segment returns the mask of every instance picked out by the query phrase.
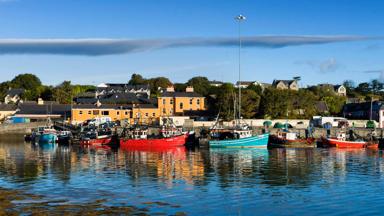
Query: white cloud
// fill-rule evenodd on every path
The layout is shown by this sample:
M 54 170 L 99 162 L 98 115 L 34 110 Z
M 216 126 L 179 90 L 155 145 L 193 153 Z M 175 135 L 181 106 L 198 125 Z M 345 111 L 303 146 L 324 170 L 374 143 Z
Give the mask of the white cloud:
M 332 58 L 322 61 L 311 60 L 301 61 L 296 62 L 296 64 L 302 65 L 306 65 L 311 67 L 312 68 L 316 71 L 322 73 L 327 73 L 334 72 L 341 68 L 342 65 L 334 58 Z
M 0 39 L 0 54 L 47 54 L 70 55 L 80 55 L 93 56 L 121 54 L 154 50 L 158 49 L 184 47 L 217 47 L 238 46 L 238 39 L 236 38 L 186 38 L 164 39 L 74 39 Z M 381 40 L 384 38 L 375 37 L 353 36 L 254 36 L 252 37 L 245 37 L 242 39 L 244 47 L 275 48 L 281 48 L 291 46 L 295 46 L 321 44 L 345 42 L 373 40 Z M 323 67 L 327 67 L 325 64 Z

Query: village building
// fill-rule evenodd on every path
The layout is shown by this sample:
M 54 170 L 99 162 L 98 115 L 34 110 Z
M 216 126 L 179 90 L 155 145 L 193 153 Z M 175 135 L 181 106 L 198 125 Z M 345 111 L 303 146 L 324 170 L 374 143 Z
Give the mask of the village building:
M 71 114 L 71 105 L 67 104 L 59 104 L 55 102 L 49 101 L 45 101 L 39 100 L 39 102 L 25 102 L 19 104 L 17 110 L 14 115 L 14 117 L 26 119 L 27 122 L 40 121 L 44 121 L 48 119 L 57 120 L 63 120 L 67 121 L 70 120 Z
M 273 87 L 277 89 L 286 90 L 295 90 L 295 91 L 299 90 L 298 81 L 296 80 L 274 80 L 272 84 L 272 88 Z
M 374 102 L 353 103 L 345 104 L 342 112 L 344 117 L 349 119 L 368 120 L 374 120 L 378 122 L 379 122 L 379 126 L 380 128 L 384 128 L 384 102 L 380 101 L 372 101 Z
M 137 105 L 133 104 L 127 105 L 105 104 L 94 104 L 96 105 L 88 104 L 81 104 L 77 105 L 73 105 L 72 110 L 71 117 L 72 115 L 71 124 L 80 124 L 88 120 L 93 119 L 105 117 L 109 117 L 113 121 L 124 121 L 130 124 L 138 123 L 145 124 L 154 124 L 159 122 L 160 115 L 157 106 L 150 104 L 141 104 Z
M 318 84 L 320 85 L 316 85 L 320 88 L 327 89 L 329 91 L 330 91 L 339 96 L 345 96 L 343 97 L 347 96 L 347 91 L 345 87 L 346 86 L 340 85 L 324 84 Z
M 209 82 L 210 86 L 219 87 L 223 85 L 223 82 L 219 81 L 211 81 Z
M 136 95 L 139 97 L 144 97 L 149 98 L 151 93 L 149 85 L 137 85 L 119 84 L 107 83 L 103 83 L 98 85 L 96 89 L 96 93 L 95 97 L 103 96 L 108 95 L 119 93 L 131 93 Z
M 189 86 L 186 88 L 185 92 L 175 92 L 174 88 L 173 86 L 166 89 L 166 91 L 161 94 L 158 98 L 158 106 L 161 116 L 165 116 L 184 115 L 184 111 L 196 111 L 205 110 L 205 98 L 199 94 L 194 91 L 193 87 Z
M 4 103 L 7 104 L 16 104 L 20 102 L 23 102 L 22 97 L 22 96 L 25 91 L 24 89 L 16 88 L 14 89 L 9 89 L 4 99 Z
M 13 104 L 0 104 L 0 121 L 4 121 L 6 118 L 15 114 L 17 110 L 17 106 Z

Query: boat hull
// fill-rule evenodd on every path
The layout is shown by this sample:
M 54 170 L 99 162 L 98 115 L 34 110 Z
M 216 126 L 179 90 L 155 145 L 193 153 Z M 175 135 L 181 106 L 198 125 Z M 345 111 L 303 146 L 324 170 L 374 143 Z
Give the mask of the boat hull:
M 111 144 L 112 140 L 112 137 L 109 137 L 105 138 L 99 138 L 95 139 L 83 140 L 79 143 L 82 145 L 107 145 Z
M 268 144 L 269 136 L 269 134 L 261 134 L 263 135 L 259 135 L 245 138 L 226 140 L 210 140 L 208 145 L 212 148 L 267 148 Z
M 41 134 L 39 137 L 39 143 L 55 143 L 57 139 L 57 135 L 55 134 Z
M 182 135 L 168 138 L 150 139 L 120 139 L 120 145 L 121 147 L 126 149 L 131 148 L 142 148 L 149 149 L 151 148 L 160 149 L 172 147 L 183 146 L 185 145 L 188 137 L 188 134 L 184 134 Z
M 275 135 L 271 135 L 269 139 L 269 145 L 273 146 L 282 147 L 316 147 L 314 138 L 300 139 L 289 140 L 279 137 Z
M 327 142 L 330 147 L 345 148 L 366 148 L 368 146 L 368 142 L 364 141 L 347 141 L 339 140 L 331 138 L 329 138 L 328 137 Z

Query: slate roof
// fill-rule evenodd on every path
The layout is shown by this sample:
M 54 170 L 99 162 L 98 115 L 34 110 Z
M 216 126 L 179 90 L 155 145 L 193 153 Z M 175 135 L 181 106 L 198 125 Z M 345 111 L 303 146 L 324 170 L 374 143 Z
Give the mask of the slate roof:
M 12 89 L 8 90 L 7 95 L 11 96 L 12 97 L 17 96 L 15 95 L 19 95 L 19 96 L 25 92 L 25 90 L 20 88 L 14 88 L 16 89 Z
M 63 104 L 51 104 L 53 105 L 47 104 L 42 105 L 34 104 L 19 104 L 17 113 L 15 114 L 24 115 L 45 115 L 49 114 L 66 116 L 70 116 L 71 112 L 71 105 Z
M 16 105 L 10 104 L 0 104 L 0 111 L 16 111 L 17 107 Z
M 160 97 L 203 97 L 203 96 L 195 92 L 163 92 Z
M 297 80 L 274 80 L 272 85 L 274 85 L 274 86 L 281 82 L 282 82 L 286 85 L 288 86 L 292 84 L 292 83 L 296 81 Z

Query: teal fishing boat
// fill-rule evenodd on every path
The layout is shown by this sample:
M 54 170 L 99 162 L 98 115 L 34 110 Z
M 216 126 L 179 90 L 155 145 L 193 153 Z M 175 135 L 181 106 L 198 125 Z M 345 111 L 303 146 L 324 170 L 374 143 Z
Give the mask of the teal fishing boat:
M 215 148 L 267 148 L 268 144 L 269 136 L 269 134 L 260 134 L 262 135 L 251 136 L 242 138 L 234 139 L 213 140 L 209 140 L 209 146 Z
M 238 101 L 236 101 L 236 96 L 234 96 L 234 106 L 233 104 L 234 112 L 234 127 L 228 129 L 218 126 L 219 114 L 216 120 L 216 124 L 211 128 L 210 135 L 210 140 L 208 143 L 210 147 L 217 148 L 267 148 L 268 143 L 269 139 L 269 133 L 258 135 L 253 135 L 251 130 L 247 124 L 242 122 L 241 109 L 241 87 L 242 89 L 241 80 L 240 60 L 241 46 L 241 42 L 240 31 L 239 34 L 239 68 L 238 72 L 239 76 L 238 85 Z M 246 19 L 244 16 L 240 15 L 235 18 L 240 23 Z
M 56 142 L 58 138 L 57 133 L 55 129 L 45 129 L 41 135 L 39 137 L 39 144 L 53 143 L 57 143 Z

